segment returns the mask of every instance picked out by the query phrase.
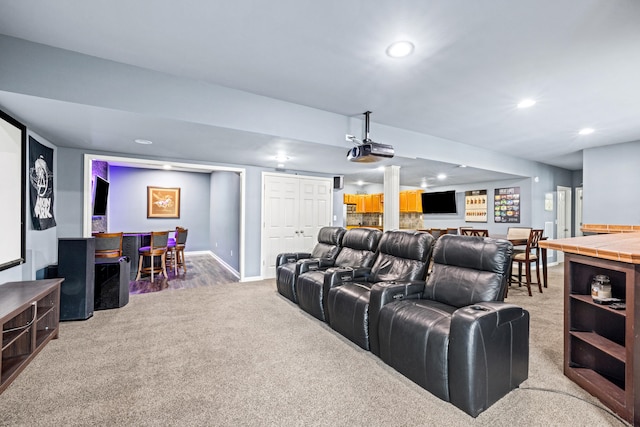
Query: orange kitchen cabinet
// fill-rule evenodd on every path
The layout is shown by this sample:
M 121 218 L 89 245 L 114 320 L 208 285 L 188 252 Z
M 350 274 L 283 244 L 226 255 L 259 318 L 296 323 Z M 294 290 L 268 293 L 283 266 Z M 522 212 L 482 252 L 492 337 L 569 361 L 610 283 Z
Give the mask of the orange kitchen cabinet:
M 366 200 L 365 195 L 354 195 L 355 197 L 356 213 L 365 213 L 366 211 Z
M 377 194 L 373 194 L 372 197 L 372 212 L 375 213 L 383 213 L 383 204 L 382 202 L 383 196 L 382 192 Z
M 422 205 L 421 198 L 422 190 L 408 190 L 407 193 L 407 212 L 418 213 L 422 213 Z

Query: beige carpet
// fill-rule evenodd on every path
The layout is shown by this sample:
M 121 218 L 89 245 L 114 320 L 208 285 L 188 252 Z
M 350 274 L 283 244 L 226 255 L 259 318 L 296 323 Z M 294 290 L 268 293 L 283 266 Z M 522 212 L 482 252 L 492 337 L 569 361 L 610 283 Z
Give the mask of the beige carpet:
M 508 301 L 524 306 L 531 311 L 531 352 L 529 380 L 475 419 L 433 396 L 384 364 L 380 359 L 354 345 L 277 294 L 274 281 L 222 284 L 215 286 L 133 295 L 128 305 L 120 309 L 96 312 L 90 320 L 62 323 L 60 339 L 52 341 L 0 397 L 0 426 L 172 425 L 231 426 L 243 425 L 272 426 L 446 425 L 451 426 L 576 425 L 585 426 L 623 425 L 617 418 L 580 399 L 600 403 L 562 375 L 562 268 L 551 268 L 550 288 L 529 298 L 523 287 L 510 290 Z M 550 389 L 576 396 L 526 389 L 531 387 Z

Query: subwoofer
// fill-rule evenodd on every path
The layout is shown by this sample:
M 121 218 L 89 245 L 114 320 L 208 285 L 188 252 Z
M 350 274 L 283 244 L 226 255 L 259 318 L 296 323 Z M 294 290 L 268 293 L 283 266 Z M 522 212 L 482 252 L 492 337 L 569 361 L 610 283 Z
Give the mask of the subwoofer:
M 61 284 L 60 305 L 60 320 L 84 320 L 92 316 L 94 311 L 94 282 L 95 260 L 95 238 L 59 238 L 58 243 L 58 276 L 65 279 Z

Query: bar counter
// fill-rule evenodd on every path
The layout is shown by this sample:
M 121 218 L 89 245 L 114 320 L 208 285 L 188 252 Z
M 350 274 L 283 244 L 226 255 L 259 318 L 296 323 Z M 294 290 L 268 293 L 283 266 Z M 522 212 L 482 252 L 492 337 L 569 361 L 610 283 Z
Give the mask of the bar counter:
M 624 232 L 626 233 L 603 234 L 552 240 L 541 241 L 538 246 L 548 249 L 603 259 L 623 262 L 633 264 L 640 264 L 640 232 Z

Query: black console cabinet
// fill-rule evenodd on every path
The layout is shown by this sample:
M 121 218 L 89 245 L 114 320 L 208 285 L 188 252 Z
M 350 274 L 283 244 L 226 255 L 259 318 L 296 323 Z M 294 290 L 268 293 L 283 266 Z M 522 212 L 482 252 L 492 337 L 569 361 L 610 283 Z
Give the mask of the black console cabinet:
M 60 305 L 60 320 L 84 320 L 92 316 L 94 311 L 94 286 L 95 252 L 95 238 L 59 238 L 58 243 L 58 276 L 64 278 L 61 286 Z
M 128 257 L 122 257 L 118 259 L 113 259 L 97 258 L 95 262 L 95 283 L 94 310 L 102 310 L 122 307 L 128 303 L 129 299 L 129 280 L 131 267 L 131 263 Z

